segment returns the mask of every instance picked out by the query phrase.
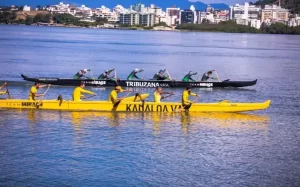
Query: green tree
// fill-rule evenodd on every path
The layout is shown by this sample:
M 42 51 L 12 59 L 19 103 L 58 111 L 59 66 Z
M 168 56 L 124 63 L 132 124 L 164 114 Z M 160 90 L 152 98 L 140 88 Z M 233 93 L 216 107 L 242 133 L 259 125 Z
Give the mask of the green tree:
M 7 11 L 2 11 L 4 12 L 0 12 L 0 21 L 1 23 L 5 23 L 8 24 L 13 23 L 16 18 L 16 14 L 15 12 Z
M 36 23 L 40 22 L 45 23 L 50 23 L 51 18 L 51 14 L 44 14 L 38 13 L 40 14 L 36 14 L 33 19 L 33 22 Z
M 79 19 L 69 14 L 55 14 L 53 18 L 54 22 L 60 24 L 73 24 L 79 21 Z
M 164 22 L 160 22 L 158 23 L 153 25 L 153 27 L 160 26 L 168 27 L 168 25 Z
M 26 26 L 27 25 L 31 25 L 33 22 L 33 17 L 31 16 L 27 16 L 26 20 L 25 21 Z

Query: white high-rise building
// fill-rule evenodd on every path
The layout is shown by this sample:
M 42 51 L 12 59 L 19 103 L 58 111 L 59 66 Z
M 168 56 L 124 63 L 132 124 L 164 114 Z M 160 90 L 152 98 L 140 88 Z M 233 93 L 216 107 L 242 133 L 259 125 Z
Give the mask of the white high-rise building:
M 23 7 L 23 11 L 30 11 L 31 9 L 31 7 L 26 5 Z
M 230 6 L 230 11 L 229 16 L 230 20 L 235 20 L 237 24 L 248 25 L 250 25 L 257 28 L 260 28 L 261 23 L 259 19 L 260 10 L 261 10 L 260 8 L 255 6 L 256 5 L 249 5 L 249 3 L 246 3 L 243 5 L 236 4 L 235 6 Z
M 110 22 L 117 22 L 118 20 L 118 16 L 117 12 L 113 11 L 112 11 L 108 8 L 104 6 L 101 6 L 101 8 L 97 8 L 95 12 L 95 15 L 98 17 L 105 18 Z
M 179 23 L 180 15 L 180 8 L 167 8 L 166 11 L 166 24 L 169 26 L 174 26 L 178 24 Z

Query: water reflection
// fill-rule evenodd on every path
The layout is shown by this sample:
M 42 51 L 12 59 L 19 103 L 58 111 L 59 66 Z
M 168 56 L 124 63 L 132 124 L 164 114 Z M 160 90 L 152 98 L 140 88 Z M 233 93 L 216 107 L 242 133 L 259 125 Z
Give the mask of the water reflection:
M 154 135 L 158 135 L 162 129 L 162 128 L 167 126 L 171 128 L 175 125 L 180 123 L 181 131 L 186 135 L 192 132 L 200 130 L 201 127 L 212 129 L 234 129 L 235 131 L 244 130 L 260 130 L 267 131 L 269 127 L 269 116 L 252 114 L 230 113 L 201 113 L 197 112 L 181 113 L 137 113 L 115 112 L 81 112 L 79 111 L 73 112 L 41 111 L 31 110 L 19 112 L 26 112 L 29 121 L 36 123 L 39 121 L 53 121 L 57 122 L 61 120 L 64 121 L 70 121 L 74 130 L 79 131 L 87 125 L 91 126 L 92 125 L 109 126 L 114 127 L 131 125 L 136 123 L 149 124 L 153 131 Z

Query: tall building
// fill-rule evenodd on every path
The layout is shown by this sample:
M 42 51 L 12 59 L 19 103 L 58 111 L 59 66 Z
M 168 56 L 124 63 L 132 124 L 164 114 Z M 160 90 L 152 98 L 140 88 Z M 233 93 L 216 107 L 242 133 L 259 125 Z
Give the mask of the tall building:
M 105 18 L 110 22 L 117 22 L 118 20 L 118 15 L 114 10 L 113 12 L 108 8 L 104 6 L 101 6 L 101 8 L 97 8 L 94 13 L 95 16 L 96 14 L 96 16 L 101 18 Z
M 65 4 L 62 2 L 61 2 L 57 5 L 51 5 L 51 6 L 47 8 L 47 10 L 54 14 L 64 14 L 64 13 L 68 14 L 72 14 L 71 9 L 70 11 L 70 6 L 69 4 Z
M 30 11 L 31 9 L 31 7 L 26 5 L 23 7 L 23 11 Z
M 180 8 L 167 8 L 166 11 L 166 24 L 169 26 L 173 26 L 178 24 L 179 23 L 180 13 Z
M 206 10 L 205 8 L 206 13 L 213 13 L 214 10 L 213 7 L 212 7 L 209 5 L 207 5 Z
M 140 23 L 140 18 L 139 14 L 135 11 L 130 11 L 126 12 L 121 12 L 119 15 L 119 23 L 125 25 L 139 25 Z
M 149 27 L 154 25 L 155 21 L 155 15 L 151 13 L 142 13 L 138 15 L 140 16 L 139 19 L 139 24 L 145 26 Z
M 266 5 L 262 11 L 261 16 L 261 21 L 264 22 L 287 22 L 288 20 L 289 15 L 289 11 L 286 9 L 279 7 L 281 6 L 273 5 Z
M 145 8 L 145 5 L 140 3 L 135 4 L 137 5 L 132 5 L 131 4 L 130 9 L 138 12 L 143 12 Z
M 197 17 L 195 9 L 196 8 L 192 5 L 189 10 L 182 10 L 180 14 L 180 23 L 183 24 L 187 23 L 191 23 L 193 24 L 197 22 Z
M 250 25 L 256 27 L 256 28 L 260 28 L 260 23 L 261 23 L 259 19 L 260 12 L 260 8 L 255 6 L 256 5 L 249 5 L 249 3 L 246 3 L 243 5 L 236 4 L 235 6 L 230 6 L 230 10 L 229 15 L 230 20 L 234 20 L 238 24 L 246 25 Z
M 259 19 L 260 9 L 261 8 L 254 6 L 256 5 L 249 5 L 249 3 L 246 3 L 243 5 L 236 4 L 235 6 L 230 6 L 230 18 L 231 20 L 242 19 L 246 19 L 244 20 L 251 19 Z

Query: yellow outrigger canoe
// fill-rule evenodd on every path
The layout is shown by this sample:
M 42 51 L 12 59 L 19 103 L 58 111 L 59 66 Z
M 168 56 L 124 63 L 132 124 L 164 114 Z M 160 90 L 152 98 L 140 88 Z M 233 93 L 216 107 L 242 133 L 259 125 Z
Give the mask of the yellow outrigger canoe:
M 109 111 L 132 112 L 178 112 L 183 111 L 182 103 L 174 102 L 160 102 L 162 103 L 147 102 L 143 103 L 139 101 L 135 102 L 128 100 L 121 101 L 118 105 L 114 106 L 111 102 L 107 101 L 73 101 L 65 100 L 61 101 L 57 100 L 43 100 L 42 102 L 38 101 L 22 100 L 7 99 L 5 100 L 0 100 L 0 108 L 30 109 L 44 109 L 51 110 L 74 111 Z M 270 106 L 271 100 L 261 103 L 232 103 L 226 100 L 216 103 L 196 103 L 192 104 L 188 110 L 191 112 L 242 112 L 249 111 L 262 110 L 266 109 Z

